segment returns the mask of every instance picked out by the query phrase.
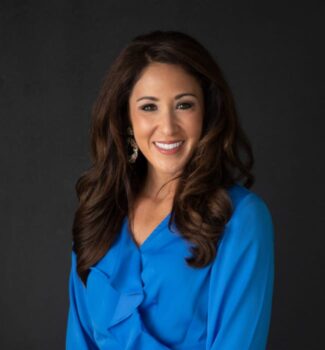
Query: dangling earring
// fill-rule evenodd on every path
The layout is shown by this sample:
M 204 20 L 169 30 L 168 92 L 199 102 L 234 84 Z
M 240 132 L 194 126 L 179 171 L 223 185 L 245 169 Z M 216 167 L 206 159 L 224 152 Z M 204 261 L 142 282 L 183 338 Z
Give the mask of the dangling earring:
M 134 138 L 134 134 L 132 128 L 129 126 L 127 129 L 127 135 L 128 133 L 129 137 L 127 137 L 127 144 L 131 146 L 133 152 L 132 152 L 131 156 L 128 157 L 128 161 L 131 163 L 134 163 L 136 160 L 138 156 L 138 147 Z

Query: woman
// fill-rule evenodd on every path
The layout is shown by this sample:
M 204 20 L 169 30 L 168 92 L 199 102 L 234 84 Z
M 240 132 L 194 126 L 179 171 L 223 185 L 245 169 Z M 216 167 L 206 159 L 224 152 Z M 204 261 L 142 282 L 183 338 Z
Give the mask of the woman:
M 66 349 L 193 350 L 265 350 L 270 320 L 274 277 L 273 226 L 270 212 L 262 198 L 249 189 L 255 181 L 252 174 L 253 158 L 250 144 L 239 124 L 232 95 L 219 67 L 205 48 L 193 38 L 183 33 L 172 31 L 156 31 L 135 38 L 120 54 L 110 68 L 94 107 L 91 133 L 92 167 L 80 177 L 76 186 L 79 202 L 74 221 L 72 259 L 69 287 L 70 306 L 67 325 Z

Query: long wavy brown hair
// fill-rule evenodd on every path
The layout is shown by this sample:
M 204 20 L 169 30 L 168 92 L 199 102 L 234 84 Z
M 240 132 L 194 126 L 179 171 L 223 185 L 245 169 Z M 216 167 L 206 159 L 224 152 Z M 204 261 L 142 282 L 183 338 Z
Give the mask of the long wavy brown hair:
M 180 233 L 193 244 L 191 248 L 192 255 L 186 259 L 188 265 L 196 268 L 204 267 L 216 257 L 217 245 L 226 224 L 234 210 L 226 189 L 242 180 L 245 187 L 250 188 L 255 180 L 251 172 L 254 160 L 251 146 L 239 122 L 232 93 L 220 68 L 210 53 L 195 39 L 187 34 L 176 31 L 154 31 L 136 37 L 124 48 L 112 64 L 104 79 L 98 96 L 93 106 L 90 135 L 91 141 L 91 167 L 81 175 L 76 184 L 76 190 L 79 202 L 73 222 L 73 249 L 77 256 L 77 271 L 85 286 L 90 267 L 97 262 L 107 253 L 120 231 L 123 219 L 129 213 L 146 178 L 147 162 L 141 151 L 135 163 L 128 162 L 127 127 L 131 124 L 128 112 L 128 102 L 132 88 L 139 78 L 144 68 L 152 62 L 178 64 L 195 77 L 202 87 L 204 98 L 204 111 L 202 135 L 196 149 L 188 160 L 181 174 L 177 176 L 178 180 L 169 223 L 174 222 Z

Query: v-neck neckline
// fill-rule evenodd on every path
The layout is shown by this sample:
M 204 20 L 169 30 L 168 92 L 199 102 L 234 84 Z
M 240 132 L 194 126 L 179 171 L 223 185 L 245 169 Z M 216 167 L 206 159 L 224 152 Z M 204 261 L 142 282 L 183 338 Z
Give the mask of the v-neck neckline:
M 143 251 L 157 235 L 166 225 L 167 224 L 172 212 L 169 212 L 156 226 L 149 234 L 145 240 L 139 245 L 138 244 L 134 239 L 130 231 L 129 226 L 129 219 L 127 215 L 125 218 L 125 226 L 127 234 L 127 235 L 129 239 L 138 251 Z

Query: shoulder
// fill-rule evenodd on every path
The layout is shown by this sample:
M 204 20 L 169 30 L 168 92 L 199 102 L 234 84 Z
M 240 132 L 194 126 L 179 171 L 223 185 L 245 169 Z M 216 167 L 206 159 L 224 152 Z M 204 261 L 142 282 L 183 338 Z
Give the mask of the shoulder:
M 235 184 L 228 190 L 233 206 L 233 212 L 231 217 L 226 226 L 225 235 L 237 241 L 245 240 L 247 243 L 252 241 L 261 243 L 263 242 L 271 244 L 274 238 L 273 222 L 271 212 L 267 203 L 262 197 L 253 191 L 239 184 Z
M 265 215 L 271 215 L 269 207 L 264 199 L 260 195 L 253 191 L 239 184 L 235 184 L 227 190 L 231 200 L 233 207 L 233 211 L 232 218 L 240 217 L 244 214 L 258 212 Z

